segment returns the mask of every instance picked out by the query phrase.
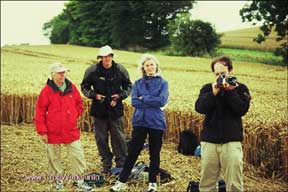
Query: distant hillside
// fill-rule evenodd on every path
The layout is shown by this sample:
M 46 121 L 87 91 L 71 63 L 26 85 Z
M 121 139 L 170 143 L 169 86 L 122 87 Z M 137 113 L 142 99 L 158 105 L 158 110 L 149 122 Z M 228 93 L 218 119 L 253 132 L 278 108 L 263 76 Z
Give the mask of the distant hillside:
M 259 44 L 253 41 L 253 38 L 257 37 L 258 34 L 261 33 L 259 27 L 251 27 L 253 28 L 249 28 L 243 29 L 230 31 L 224 32 L 222 33 L 224 34 L 221 39 L 222 41 L 221 47 L 232 48 L 239 48 L 248 49 L 259 50 L 272 51 L 276 49 L 281 43 L 276 41 L 276 33 L 273 31 L 270 35 L 270 36 L 266 38 L 265 42 Z

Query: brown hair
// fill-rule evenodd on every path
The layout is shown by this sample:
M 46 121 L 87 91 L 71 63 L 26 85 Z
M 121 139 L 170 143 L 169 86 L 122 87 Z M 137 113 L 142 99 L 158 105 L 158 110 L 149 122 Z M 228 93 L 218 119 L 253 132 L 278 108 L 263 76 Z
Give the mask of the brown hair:
M 229 56 L 224 56 L 226 55 L 222 56 L 213 60 L 211 63 L 211 68 L 213 73 L 214 71 L 214 67 L 217 62 L 219 62 L 223 64 L 223 65 L 228 67 L 228 70 L 229 72 L 232 71 L 233 67 L 232 65 L 232 61 Z

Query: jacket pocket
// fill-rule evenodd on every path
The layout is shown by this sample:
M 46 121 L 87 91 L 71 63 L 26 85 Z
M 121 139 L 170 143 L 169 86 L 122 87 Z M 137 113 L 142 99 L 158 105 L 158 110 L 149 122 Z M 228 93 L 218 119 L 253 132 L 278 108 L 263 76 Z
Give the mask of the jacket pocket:
M 77 113 L 78 113 L 76 109 L 72 109 L 67 111 L 69 114 L 70 112 L 69 117 L 69 122 L 71 123 L 72 127 L 73 128 L 77 128 Z
M 135 123 L 139 123 L 143 122 L 143 114 L 144 114 L 142 110 L 136 109 L 135 110 L 133 114 L 133 119 L 131 120 Z
M 150 114 L 153 114 L 152 121 L 155 126 L 155 128 L 164 128 L 165 126 L 165 122 L 164 124 L 165 120 L 164 112 L 160 109 L 156 111 L 153 111 L 155 112 Z
M 60 116 L 59 112 L 55 111 L 51 111 L 47 113 L 46 118 L 46 123 L 48 134 L 57 134 L 61 131 L 59 125 L 60 121 L 59 116 Z

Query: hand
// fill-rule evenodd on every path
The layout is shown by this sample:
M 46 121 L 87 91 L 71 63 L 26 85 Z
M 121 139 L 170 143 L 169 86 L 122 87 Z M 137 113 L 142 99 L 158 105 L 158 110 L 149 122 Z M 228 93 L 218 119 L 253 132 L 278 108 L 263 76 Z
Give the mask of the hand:
M 96 100 L 101 100 L 105 98 L 105 96 L 100 94 L 96 94 Z
M 49 142 L 48 141 L 48 136 L 46 135 L 40 135 L 41 140 L 45 143 Z
M 110 103 L 111 107 L 115 107 L 117 103 L 117 101 L 112 100 Z
M 120 95 L 118 94 L 114 94 L 111 96 L 112 100 L 117 101 L 120 97 Z
M 235 86 L 228 84 L 228 86 L 225 86 L 223 89 L 227 91 L 229 91 L 233 90 L 240 85 L 237 83 L 236 82 L 236 86 Z

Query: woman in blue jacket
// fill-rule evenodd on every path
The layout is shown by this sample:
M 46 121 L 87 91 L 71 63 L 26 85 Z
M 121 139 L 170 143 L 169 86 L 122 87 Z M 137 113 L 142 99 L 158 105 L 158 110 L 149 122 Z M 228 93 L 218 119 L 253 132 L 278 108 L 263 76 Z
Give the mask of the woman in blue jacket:
M 160 165 L 160 152 L 162 144 L 162 139 L 163 133 L 166 127 L 165 115 L 163 109 L 167 102 L 168 98 L 168 82 L 162 78 L 160 74 L 159 62 L 155 56 L 148 54 L 144 54 L 141 59 L 139 65 L 143 78 L 137 79 L 132 88 L 132 105 L 135 109 L 132 119 L 132 124 L 133 128 L 132 135 L 132 139 L 129 146 L 128 152 L 123 169 L 119 176 L 119 180 L 111 187 L 111 191 L 119 191 L 123 190 L 127 187 L 126 182 L 137 159 L 143 147 L 147 134 L 149 135 L 149 153 L 150 157 L 149 174 L 149 182 L 148 191 L 152 192 L 157 190 L 156 175 L 158 174 Z

